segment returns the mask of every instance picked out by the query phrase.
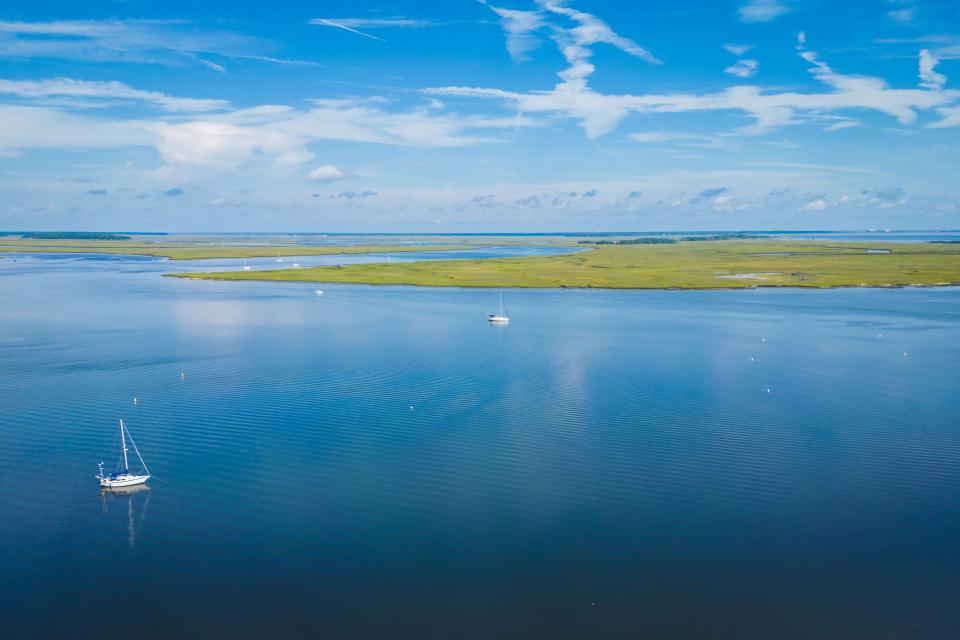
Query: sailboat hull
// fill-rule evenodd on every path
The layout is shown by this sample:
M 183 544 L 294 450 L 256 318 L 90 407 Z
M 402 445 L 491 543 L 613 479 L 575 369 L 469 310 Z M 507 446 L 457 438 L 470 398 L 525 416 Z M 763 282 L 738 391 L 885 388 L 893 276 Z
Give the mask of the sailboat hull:
M 111 478 L 100 478 L 100 486 L 106 488 L 127 487 L 146 483 L 146 481 L 151 477 L 148 475 L 141 475 L 126 474 Z
M 509 323 L 509 318 L 505 316 L 497 315 L 492 315 L 492 314 L 488 316 L 488 321 L 492 323 L 505 324 Z

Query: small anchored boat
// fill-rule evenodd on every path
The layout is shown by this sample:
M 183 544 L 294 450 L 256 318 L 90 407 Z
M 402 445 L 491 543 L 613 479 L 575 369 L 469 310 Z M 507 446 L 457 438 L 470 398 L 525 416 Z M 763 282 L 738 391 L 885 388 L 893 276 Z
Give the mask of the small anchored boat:
M 492 323 L 501 324 L 509 324 L 509 318 L 506 307 L 503 300 L 503 295 L 500 291 L 499 308 L 497 312 L 488 314 L 488 321 Z
M 98 464 L 99 472 L 97 476 L 101 487 L 109 489 L 143 484 L 151 477 L 140 453 L 121 418 L 120 423 L 120 430 L 122 454 L 122 469 L 118 466 L 118 470 L 105 475 L 102 461 Z M 128 438 L 143 468 L 143 473 L 132 473 L 129 466 L 127 442 Z

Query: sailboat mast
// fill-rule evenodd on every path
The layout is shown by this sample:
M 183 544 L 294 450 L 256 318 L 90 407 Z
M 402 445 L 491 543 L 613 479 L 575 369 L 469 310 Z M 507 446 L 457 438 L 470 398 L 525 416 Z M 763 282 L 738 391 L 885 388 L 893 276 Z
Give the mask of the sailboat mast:
M 125 431 L 122 419 L 121 418 L 120 423 L 121 437 L 124 462 L 124 471 L 129 473 L 129 469 L 127 455 L 127 449 L 125 439 L 124 431 Z

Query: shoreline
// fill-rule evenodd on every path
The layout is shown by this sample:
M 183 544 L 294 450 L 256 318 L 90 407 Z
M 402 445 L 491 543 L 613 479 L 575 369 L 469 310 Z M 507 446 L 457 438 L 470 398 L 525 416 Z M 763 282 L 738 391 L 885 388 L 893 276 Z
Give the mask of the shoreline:
M 226 278 L 184 273 L 163 273 L 162 277 L 199 281 L 237 282 L 311 284 L 368 286 L 380 288 L 397 287 L 412 287 L 438 289 L 444 288 L 469 290 L 476 289 L 538 290 L 545 291 L 563 290 L 578 291 L 725 291 L 766 290 L 786 289 L 807 290 L 866 289 L 922 289 L 960 287 L 960 281 L 935 283 L 872 284 L 804 285 L 795 284 L 791 285 L 784 284 L 704 287 L 656 286 L 612 287 L 608 286 L 574 285 L 543 286 L 503 285 L 474 285 L 431 283 L 385 283 L 306 279 Z

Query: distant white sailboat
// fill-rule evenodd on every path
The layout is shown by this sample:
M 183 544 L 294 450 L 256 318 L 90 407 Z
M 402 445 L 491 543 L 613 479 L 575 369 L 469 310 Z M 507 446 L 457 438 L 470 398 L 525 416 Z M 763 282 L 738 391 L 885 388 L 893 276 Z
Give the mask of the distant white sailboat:
M 122 455 L 122 469 L 105 475 L 102 462 L 98 463 L 99 473 L 96 477 L 100 480 L 100 486 L 105 488 L 126 487 L 143 484 L 151 477 L 140 453 L 121 419 L 120 428 Z M 142 465 L 144 474 L 131 473 L 129 466 L 127 441 L 128 437 Z
M 243 271 L 250 271 L 251 269 L 252 268 L 248 265 L 246 260 L 245 259 L 242 268 Z
M 498 312 L 488 314 L 488 321 L 492 323 L 503 324 L 509 324 L 509 318 L 507 310 L 503 300 L 503 296 L 502 291 L 500 291 L 499 306 Z

